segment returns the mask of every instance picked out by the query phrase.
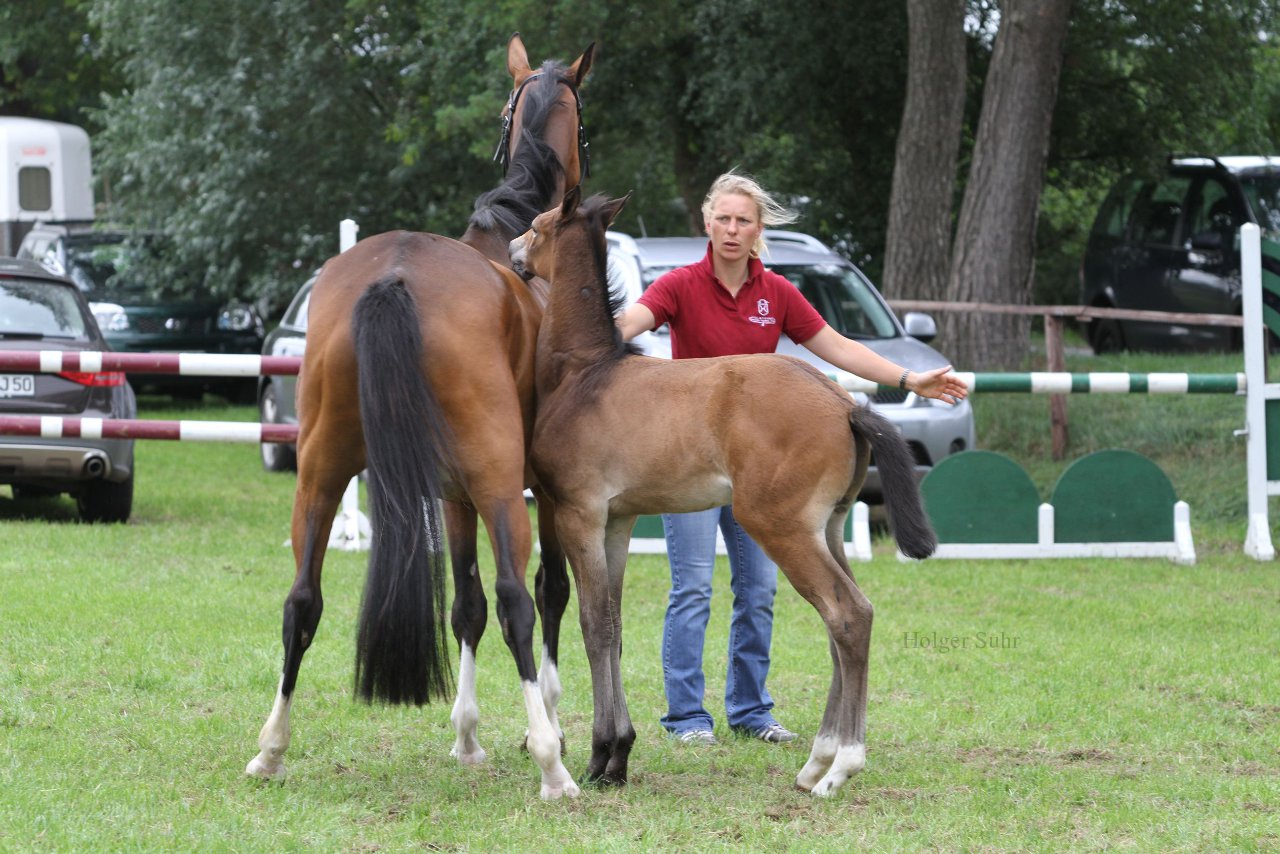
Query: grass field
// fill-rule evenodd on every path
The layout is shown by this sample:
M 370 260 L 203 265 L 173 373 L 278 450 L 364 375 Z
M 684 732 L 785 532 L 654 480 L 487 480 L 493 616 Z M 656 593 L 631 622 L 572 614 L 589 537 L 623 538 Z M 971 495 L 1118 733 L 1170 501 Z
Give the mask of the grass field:
M 578 801 L 540 802 L 534 764 L 519 750 L 525 718 L 510 657 L 493 622 L 479 654 L 480 737 L 491 761 L 475 769 L 455 766 L 447 702 L 416 709 L 367 707 L 350 698 L 353 637 L 365 555 L 332 553 L 325 567 L 325 618 L 301 672 L 287 782 L 267 785 L 242 777 L 279 679 L 281 605 L 294 571 L 286 540 L 294 478 L 262 473 L 253 446 L 139 442 L 136 517 L 125 527 L 80 526 L 69 500 L 19 504 L 0 496 L 0 851 L 528 850 L 1061 851 L 1259 851 L 1280 849 L 1280 567 L 1244 558 L 1244 448 L 1230 431 L 1242 425 L 1243 401 L 1215 396 L 1156 400 L 1071 398 L 1072 458 L 1096 447 L 1129 447 L 1155 457 L 1190 504 L 1199 562 L 1191 568 L 1150 560 L 897 563 L 886 540 L 855 574 L 877 608 L 870 681 L 868 768 L 831 801 L 817 800 L 791 788 L 809 743 L 780 747 L 723 736 L 717 746 L 689 748 L 663 738 L 659 644 L 667 584 L 665 558 L 632 558 L 624 607 L 627 695 L 639 734 L 625 790 L 586 789 Z M 771 687 L 780 720 L 808 737 L 817 729 L 831 668 L 818 616 L 783 582 L 778 599 Z M 1049 461 L 1046 399 L 993 394 L 977 402 L 981 445 L 1015 455 L 1047 496 L 1067 462 Z M 562 669 L 569 770 L 580 775 L 590 748 L 591 690 L 574 611 L 568 619 Z M 721 710 L 729 601 L 719 585 L 707 647 L 708 709 Z M 252 409 L 209 407 L 198 412 L 150 408 L 146 417 L 252 420 Z M 1185 370 L 1157 357 L 1126 357 L 1126 370 Z M 1237 371 L 1238 359 L 1199 358 L 1191 371 Z M 1071 370 L 1116 370 L 1118 363 L 1072 356 Z

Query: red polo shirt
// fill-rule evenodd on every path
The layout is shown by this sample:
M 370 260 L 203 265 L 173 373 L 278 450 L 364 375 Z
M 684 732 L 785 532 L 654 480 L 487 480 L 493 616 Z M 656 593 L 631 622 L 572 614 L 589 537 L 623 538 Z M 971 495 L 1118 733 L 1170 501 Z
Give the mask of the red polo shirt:
M 820 331 L 827 323 L 789 280 L 766 269 L 757 257 L 748 261 L 748 279 L 734 298 L 715 278 L 710 243 L 707 254 L 701 261 L 670 271 L 659 278 L 637 299 L 655 315 L 655 329 L 668 322 L 672 335 L 672 357 L 678 359 L 775 352 L 782 332 L 801 345 Z

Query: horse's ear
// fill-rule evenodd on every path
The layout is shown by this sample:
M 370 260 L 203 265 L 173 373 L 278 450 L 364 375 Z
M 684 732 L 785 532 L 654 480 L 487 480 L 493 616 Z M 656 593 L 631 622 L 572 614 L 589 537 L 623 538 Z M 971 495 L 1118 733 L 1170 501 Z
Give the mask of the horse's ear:
M 527 51 L 518 31 L 510 37 L 507 54 L 507 68 L 517 87 L 531 74 L 532 70 L 529 65 Z
M 566 221 L 572 217 L 576 210 L 581 199 L 580 187 L 576 185 L 566 192 L 560 210 L 560 217 L 562 221 Z
M 633 194 L 629 192 L 626 196 L 608 201 L 601 206 L 601 211 L 606 223 L 606 228 L 613 223 L 615 219 Z
M 574 81 L 575 88 L 580 87 L 587 74 L 590 69 L 592 61 L 595 43 L 593 41 L 575 62 L 570 67 L 569 72 Z

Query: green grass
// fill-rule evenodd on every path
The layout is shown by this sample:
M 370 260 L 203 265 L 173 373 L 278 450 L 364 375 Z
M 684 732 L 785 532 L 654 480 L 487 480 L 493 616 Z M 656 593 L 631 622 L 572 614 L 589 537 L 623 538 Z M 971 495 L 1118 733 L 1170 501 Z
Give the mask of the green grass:
M 809 741 L 785 748 L 732 738 L 722 725 L 720 745 L 690 749 L 665 740 L 659 649 L 667 580 L 663 557 L 633 557 L 627 578 L 625 668 L 630 709 L 639 734 L 625 790 L 587 789 L 577 801 L 540 802 L 535 766 L 518 748 L 526 725 L 513 665 L 494 622 L 479 652 L 480 737 L 491 761 L 462 769 L 450 758 L 449 703 L 414 709 L 363 706 L 350 697 L 353 633 L 366 556 L 332 552 L 326 562 L 324 619 L 302 669 L 284 785 L 243 778 L 279 676 L 281 604 L 294 574 L 287 537 L 294 478 L 263 473 L 251 445 L 140 442 L 135 518 L 125 527 L 80 526 L 68 499 L 23 505 L 0 501 L 0 851 L 745 850 L 842 851 L 1273 850 L 1280 845 L 1280 707 L 1274 686 L 1280 681 L 1280 569 L 1243 557 L 1243 444 L 1229 434 L 1243 419 L 1241 402 L 1220 396 L 1144 401 L 1079 396 L 1070 400 L 1074 458 L 1094 447 L 1132 447 L 1158 459 L 1191 507 L 1199 561 L 1193 568 L 1152 560 L 897 563 L 886 541 L 854 572 L 877 608 L 870 682 L 868 768 L 831 801 L 817 800 L 791 788 Z M 784 583 L 778 597 L 771 687 L 780 720 L 809 737 L 818 726 L 831 672 L 824 633 L 816 614 Z M 1046 493 L 1066 463 L 1047 462 L 1047 400 L 993 394 L 977 401 L 981 445 L 1018 457 Z M 592 701 L 573 600 L 561 668 L 569 770 L 580 775 L 588 756 Z M 729 601 L 720 583 L 707 644 L 708 709 L 721 710 Z M 199 412 L 150 409 L 146 417 L 252 420 L 252 409 L 214 407 Z M 957 649 L 923 648 L 911 639 L 936 636 Z M 1071 370 L 1123 369 L 1092 360 Z

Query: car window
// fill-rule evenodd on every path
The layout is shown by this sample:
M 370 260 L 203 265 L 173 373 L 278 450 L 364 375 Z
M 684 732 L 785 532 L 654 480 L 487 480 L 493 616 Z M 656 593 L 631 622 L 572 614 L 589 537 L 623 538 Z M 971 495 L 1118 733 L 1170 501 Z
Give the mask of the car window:
M 1123 237 L 1132 212 L 1134 203 L 1143 182 L 1137 178 L 1131 177 L 1121 180 L 1111 191 L 1101 207 L 1095 221 L 1093 230 L 1095 234 L 1101 234 L 1118 239 Z
M 1217 233 L 1228 239 L 1226 246 L 1230 244 L 1230 237 L 1240 224 L 1238 210 L 1225 184 L 1215 178 L 1208 178 L 1203 183 L 1190 212 L 1190 225 L 1187 235 L 1199 235 L 1207 233 Z
M 1131 238 L 1133 242 L 1154 245 L 1170 246 L 1175 242 L 1186 196 L 1192 178 L 1185 176 L 1171 176 L 1156 184 L 1146 186 L 1138 195 L 1131 222 Z
M 89 338 L 85 319 L 73 292 L 66 286 L 52 285 L 46 282 L 4 278 L 0 283 L 0 336 L 33 336 L 84 339 Z
M 309 302 L 315 277 L 311 278 L 298 292 L 287 309 L 281 321 L 281 325 L 290 327 L 305 331 L 307 327 L 309 306 Z
M 1280 234 L 1280 175 L 1258 175 L 1241 178 L 1240 185 L 1253 212 L 1255 220 L 1261 228 L 1274 234 Z
M 779 265 L 769 267 L 793 283 L 834 329 L 847 336 L 857 338 L 882 338 L 897 337 L 898 331 L 892 317 L 866 281 L 853 270 L 842 265 Z

